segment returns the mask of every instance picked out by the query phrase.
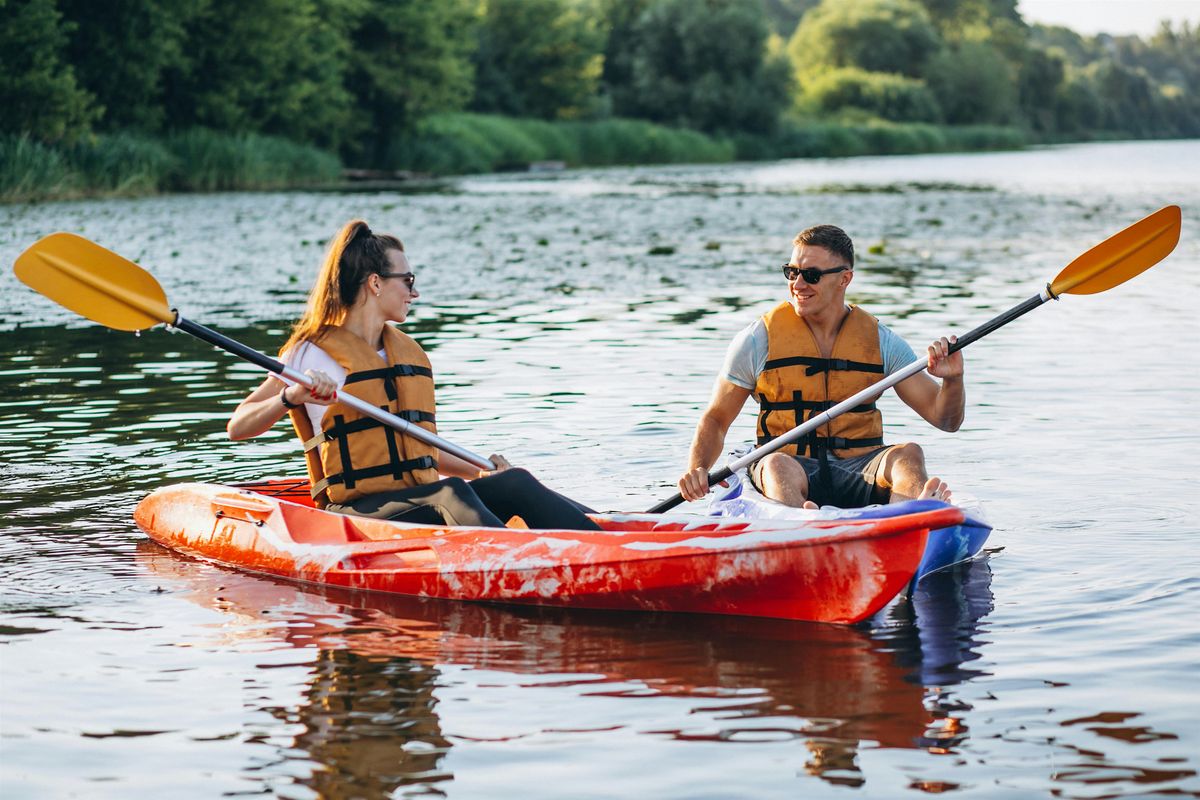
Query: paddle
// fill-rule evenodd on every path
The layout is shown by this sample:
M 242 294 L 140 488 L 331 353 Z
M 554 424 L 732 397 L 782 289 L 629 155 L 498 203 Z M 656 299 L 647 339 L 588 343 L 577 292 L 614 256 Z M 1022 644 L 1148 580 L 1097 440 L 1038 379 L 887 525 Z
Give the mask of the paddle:
M 187 333 L 285 378 L 311 388 L 314 382 L 307 376 L 247 346 L 185 318 L 168 306 L 164 291 L 152 275 L 133 262 L 80 236 L 68 233 L 54 233 L 39 240 L 18 257 L 13 269 L 20 280 L 33 289 L 77 314 L 116 330 L 137 331 L 162 323 Z M 496 469 L 491 461 L 455 445 L 420 427 L 347 393 L 338 396 L 341 402 L 380 422 L 486 470 Z
M 1181 225 L 1181 209 L 1177 206 L 1168 206 L 1148 216 L 1092 248 L 1071 262 L 1043 291 L 960 337 L 948 348 L 952 354 L 1052 299 L 1057 299 L 1063 294 L 1096 294 L 1119 285 L 1152 267 L 1168 255 L 1178 243 Z M 924 369 L 927 361 L 918 360 L 762 446 L 755 449 L 708 476 L 708 486 L 719 483 L 734 473 L 786 445 L 796 441 L 835 418 Z M 682 495 L 677 494 L 649 509 L 648 513 L 662 513 L 684 502 Z

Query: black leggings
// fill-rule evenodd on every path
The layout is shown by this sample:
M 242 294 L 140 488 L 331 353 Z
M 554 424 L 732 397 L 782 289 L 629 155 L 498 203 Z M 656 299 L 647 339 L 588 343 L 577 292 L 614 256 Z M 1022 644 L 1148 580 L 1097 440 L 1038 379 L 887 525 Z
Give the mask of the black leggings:
M 591 510 L 545 487 L 525 469 L 511 468 L 504 471 L 468 482 L 461 478 L 446 478 L 433 483 L 365 496 L 345 504 L 330 504 L 327 509 L 335 512 L 421 524 L 445 524 L 473 527 L 503 527 L 510 516 L 519 515 L 531 529 L 600 530 L 585 514 Z

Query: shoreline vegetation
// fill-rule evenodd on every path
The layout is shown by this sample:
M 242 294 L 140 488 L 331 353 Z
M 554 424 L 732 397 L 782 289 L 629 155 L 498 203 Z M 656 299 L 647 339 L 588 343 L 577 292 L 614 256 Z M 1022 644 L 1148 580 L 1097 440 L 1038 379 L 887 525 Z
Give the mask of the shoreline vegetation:
M 275 136 L 227 134 L 200 128 L 161 138 L 128 133 L 98 134 L 65 146 L 46 145 L 26 136 L 0 136 L 0 202 L 12 203 L 194 192 L 368 188 L 381 182 L 392 184 L 459 175 L 549 169 L 668 164 L 708 164 L 785 159 L 1014 150 L 1036 143 L 1019 128 L 987 125 L 956 126 L 878 121 L 855 124 L 828 122 L 782 124 L 773 136 L 750 135 L 718 136 L 636 120 L 550 121 L 471 113 L 450 113 L 431 116 L 396 146 L 395 162 L 405 166 L 399 171 L 348 170 L 335 154 Z
M 699 163 L 1016 149 L 1035 144 L 1077 141 L 1200 137 L 1200 25 L 1163 23 L 1153 36 L 1083 36 L 1065 28 L 1027 24 L 1014 0 L 350 0 L 121 0 L 0 0 L 0 203 L 196 191 L 403 188 L 403 176 L 429 177 L 542 168 Z

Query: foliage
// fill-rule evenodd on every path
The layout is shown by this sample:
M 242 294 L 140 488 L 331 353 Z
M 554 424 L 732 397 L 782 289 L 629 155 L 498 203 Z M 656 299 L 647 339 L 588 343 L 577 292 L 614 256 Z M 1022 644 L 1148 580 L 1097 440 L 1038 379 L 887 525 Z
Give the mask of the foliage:
M 0 201 L 12 202 L 36 199 L 43 196 L 66 193 L 73 184 L 73 177 L 62 153 L 25 135 L 0 134 Z
M 322 16 L 355 7 L 347 0 L 257 0 L 251 13 L 246 13 L 244 0 L 204 0 L 201 11 L 190 18 L 185 26 L 188 60 L 171 62 L 164 70 L 164 100 L 168 130 L 202 127 L 236 133 L 255 132 L 285 134 L 299 140 L 335 145 L 341 119 L 350 112 L 352 97 L 343 85 L 342 74 L 346 42 L 338 33 L 338 24 L 325 21 Z
M 792 35 L 804 14 L 818 4 L 819 0 L 763 0 L 764 11 L 774 33 L 786 39 Z
M 394 167 L 388 158 L 396 139 L 412 130 L 421 117 L 462 108 L 469 99 L 474 79 L 470 56 L 474 39 L 475 7 L 472 0 L 367 0 L 367 7 L 352 29 L 347 84 L 353 94 L 362 136 L 342 150 L 354 162 Z
M 100 111 L 91 95 L 78 85 L 73 67 L 63 57 L 71 25 L 63 21 L 54 0 L 0 0 L 0 109 L 0 132 L 33 137 L 45 143 L 72 139 L 87 132 Z
M 1009 124 L 1016 120 L 1017 112 L 1017 84 L 1007 61 L 989 44 L 982 42 L 965 42 L 942 49 L 927 65 L 927 83 L 940 102 L 945 121 L 951 124 Z
M 829 70 L 810 81 L 806 88 L 806 96 L 818 112 L 827 113 L 856 109 L 886 120 L 903 121 L 938 121 L 941 116 L 938 100 L 923 81 L 889 73 L 870 72 L 852 67 Z
M 941 46 L 941 38 L 924 8 L 915 0 L 822 0 L 821 4 L 804 16 L 788 44 L 787 51 L 802 87 L 806 81 L 829 69 L 853 67 L 872 72 L 894 73 L 918 79 L 923 73 L 926 59 Z
M 91 191 L 100 191 L 112 194 L 134 194 L 152 192 L 165 185 L 180 168 L 178 160 L 161 141 L 127 133 L 100 135 L 80 140 L 65 150 L 66 159 L 77 176 L 79 184 Z
M 475 53 L 475 95 L 471 106 L 476 110 L 520 117 L 573 118 L 586 115 L 596 104 L 599 79 L 602 71 L 604 38 L 595 20 L 584 14 L 578 4 L 569 0 L 487 0 L 485 13 L 479 27 L 478 47 Z
M 839 155 L 1008 146 L 1070 138 L 1200 136 L 1200 27 L 1164 25 L 1153 37 L 1083 36 L 1063 28 L 1025 25 L 1013 0 L 259 0 L 0 0 L 0 196 L 7 199 L 163 190 L 270 187 L 334 179 L 339 161 L 377 168 L 412 167 L 442 173 L 518 167 L 537 160 L 600 164 L 721 160 L 789 155 Z M 474 97 L 472 108 L 511 115 L 458 114 Z M 791 110 L 815 119 L 780 118 Z
M 166 188 L 191 191 L 214 191 L 238 189 L 272 189 L 333 182 L 341 175 L 341 165 L 337 158 L 308 146 L 298 144 L 282 138 L 252 134 L 233 135 L 197 128 L 169 136 L 165 145 L 181 168 L 169 178 Z
M 655 0 L 633 21 L 631 49 L 627 55 L 629 85 L 612 85 L 613 113 L 712 132 L 741 130 L 767 132 L 774 126 L 788 91 L 787 65 L 767 58 L 766 47 L 769 30 L 759 0 Z
M 104 113 L 97 126 L 105 130 L 133 129 L 150 132 L 161 131 L 166 120 L 163 102 L 164 71 L 169 68 L 181 69 L 185 66 L 184 45 L 188 24 L 203 8 L 200 0 L 57 0 L 57 6 L 73 26 L 66 52 L 78 80 L 96 99 Z
M 504 169 L 525 169 L 530 163 L 558 161 L 577 166 L 652 163 L 693 163 L 730 161 L 735 153 L 731 142 L 706 136 L 695 131 L 671 129 L 643 121 L 617 119 L 553 122 L 468 113 L 434 115 L 423 121 L 397 154 L 409 169 L 437 174 L 456 174 Z

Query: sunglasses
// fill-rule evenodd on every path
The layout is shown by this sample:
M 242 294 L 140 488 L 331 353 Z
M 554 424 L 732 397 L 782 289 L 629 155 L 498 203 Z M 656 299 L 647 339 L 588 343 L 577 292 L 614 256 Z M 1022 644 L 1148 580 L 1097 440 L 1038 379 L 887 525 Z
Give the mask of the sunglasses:
M 398 273 L 394 272 L 390 272 L 388 273 L 377 273 L 381 279 L 395 278 L 399 278 L 403 280 L 410 291 L 414 288 L 415 282 L 415 274 L 411 272 Z
M 847 266 L 842 266 L 823 270 L 811 267 L 807 268 L 802 268 L 794 266 L 790 264 L 784 264 L 782 267 L 783 272 L 788 281 L 792 281 L 801 276 L 805 282 L 812 285 L 818 284 L 823 276 L 840 272 L 852 270 Z

